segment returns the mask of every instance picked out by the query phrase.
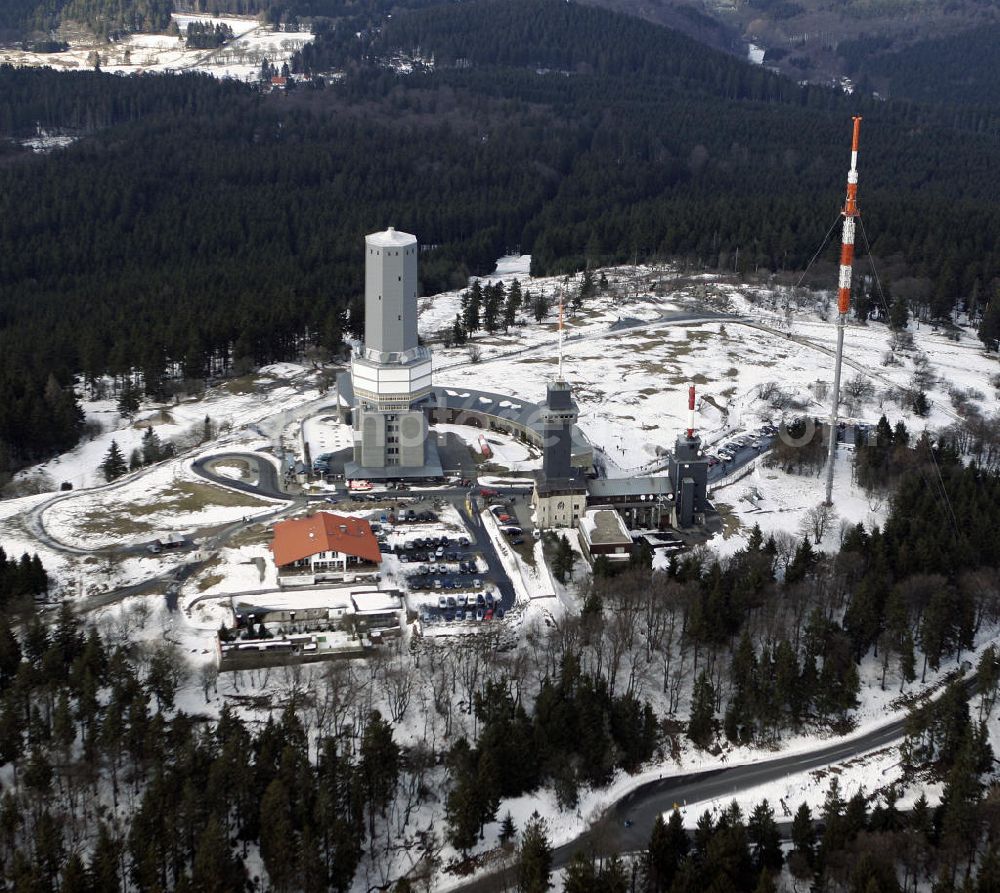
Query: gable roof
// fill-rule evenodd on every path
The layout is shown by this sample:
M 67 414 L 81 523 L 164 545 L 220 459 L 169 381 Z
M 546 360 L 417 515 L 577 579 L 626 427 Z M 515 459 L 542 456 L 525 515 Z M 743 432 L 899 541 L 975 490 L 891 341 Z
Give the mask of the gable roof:
M 324 512 L 319 512 L 310 517 L 280 521 L 274 525 L 274 538 L 270 546 L 277 566 L 283 566 L 324 551 L 336 551 L 376 563 L 381 562 L 381 553 L 375 536 L 368 521 Z

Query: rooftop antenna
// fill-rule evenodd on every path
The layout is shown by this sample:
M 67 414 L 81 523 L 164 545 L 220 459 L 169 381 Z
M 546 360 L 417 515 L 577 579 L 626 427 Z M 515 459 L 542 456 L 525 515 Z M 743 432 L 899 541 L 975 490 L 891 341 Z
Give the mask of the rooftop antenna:
M 857 164 L 861 117 L 853 116 L 851 164 L 848 175 L 846 197 L 842 213 L 843 219 L 842 242 L 839 274 L 837 340 L 830 426 L 825 504 L 832 505 L 832 493 L 837 446 L 837 434 L 840 386 L 846 321 L 850 305 L 851 282 L 855 235 L 855 218 L 859 216 L 856 199 L 858 179 Z
M 695 430 L 695 409 L 696 397 L 695 386 L 693 382 L 688 382 L 688 405 L 689 415 L 687 433 L 688 440 L 693 439 Z
M 560 289 L 559 296 L 559 313 L 558 336 L 559 363 L 558 370 L 558 380 L 563 381 L 563 289 Z

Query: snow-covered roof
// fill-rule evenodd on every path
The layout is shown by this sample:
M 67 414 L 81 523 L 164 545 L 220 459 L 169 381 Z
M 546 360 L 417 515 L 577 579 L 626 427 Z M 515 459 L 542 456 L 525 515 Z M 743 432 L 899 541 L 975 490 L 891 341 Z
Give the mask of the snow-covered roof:
M 652 498 L 672 493 L 673 487 L 669 477 L 665 476 L 645 476 L 641 477 L 596 479 L 588 482 L 588 492 L 592 498 L 637 497 L 647 497 Z
M 586 510 L 580 518 L 579 523 L 580 530 L 588 544 L 611 545 L 626 545 L 631 546 L 632 540 L 627 528 L 619 514 L 614 510 L 608 507 Z
M 402 599 L 396 591 L 369 591 L 367 592 L 356 592 L 352 594 L 351 599 L 357 614 L 382 614 L 400 610 L 402 606 Z
M 376 247 L 391 248 L 409 246 L 417 242 L 416 236 L 405 232 L 397 231 L 391 226 L 387 230 L 370 234 L 366 236 L 366 242 L 369 246 Z

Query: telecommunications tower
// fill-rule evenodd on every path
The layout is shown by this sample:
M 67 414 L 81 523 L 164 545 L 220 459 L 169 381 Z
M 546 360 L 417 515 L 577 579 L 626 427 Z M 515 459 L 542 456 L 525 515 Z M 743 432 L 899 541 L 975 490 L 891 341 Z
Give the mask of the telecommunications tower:
M 832 493 L 837 447 L 839 400 L 845 329 L 850 303 L 852 269 L 855 235 L 855 219 L 859 214 L 857 206 L 857 192 L 858 176 L 857 165 L 861 117 L 855 115 L 853 122 L 851 165 L 848 175 L 846 198 L 842 213 L 843 219 L 842 241 L 839 274 L 837 340 L 829 438 L 829 446 L 826 485 L 826 505 L 832 505 Z

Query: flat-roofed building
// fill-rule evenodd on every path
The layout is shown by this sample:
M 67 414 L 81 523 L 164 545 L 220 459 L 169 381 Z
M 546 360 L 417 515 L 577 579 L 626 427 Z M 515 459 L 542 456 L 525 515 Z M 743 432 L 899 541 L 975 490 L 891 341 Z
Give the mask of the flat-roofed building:
M 598 557 L 603 556 L 613 562 L 621 562 L 630 560 L 633 550 L 633 541 L 623 520 L 616 510 L 609 506 L 590 508 L 583 512 L 579 520 L 580 542 L 584 553 L 592 565 Z

